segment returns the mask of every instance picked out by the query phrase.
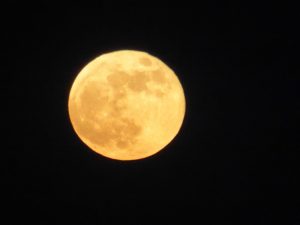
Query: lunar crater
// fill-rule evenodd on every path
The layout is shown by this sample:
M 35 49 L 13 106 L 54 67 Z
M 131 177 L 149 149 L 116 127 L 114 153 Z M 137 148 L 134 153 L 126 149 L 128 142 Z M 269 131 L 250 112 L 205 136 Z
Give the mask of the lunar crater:
M 146 66 L 151 66 L 152 64 L 151 60 L 149 58 L 145 57 L 141 57 L 140 59 L 139 57 L 139 61 L 142 65 L 148 67 Z

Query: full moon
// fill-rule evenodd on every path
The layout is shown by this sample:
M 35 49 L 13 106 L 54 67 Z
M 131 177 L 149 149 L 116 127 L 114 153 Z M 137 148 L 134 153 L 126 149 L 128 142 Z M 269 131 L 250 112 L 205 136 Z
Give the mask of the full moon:
M 174 139 L 181 127 L 183 122 L 185 111 L 185 102 L 184 91 L 178 78 L 174 72 L 167 65 L 157 58 L 145 52 L 130 50 L 120 50 L 101 55 L 93 60 L 84 67 L 77 76 L 74 81 L 70 91 L 68 103 L 68 109 L 71 123 L 76 133 L 83 142 L 92 150 L 108 158 L 119 160 L 135 160 L 148 157 L 160 151 Z

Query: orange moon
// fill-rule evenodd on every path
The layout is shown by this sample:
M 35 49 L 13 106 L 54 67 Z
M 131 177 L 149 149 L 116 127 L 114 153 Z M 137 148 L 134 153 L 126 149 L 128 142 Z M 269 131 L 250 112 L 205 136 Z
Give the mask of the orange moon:
M 68 109 L 71 123 L 76 133 L 83 142 L 92 150 L 108 158 L 119 160 L 135 160 L 148 157 L 160 151 L 173 140 L 179 131 L 184 119 L 186 103 L 183 88 L 177 76 L 167 65 L 157 58 L 145 52 L 130 50 L 120 50 L 101 55 L 93 60 L 84 67 L 77 76 L 74 81 L 69 94 Z

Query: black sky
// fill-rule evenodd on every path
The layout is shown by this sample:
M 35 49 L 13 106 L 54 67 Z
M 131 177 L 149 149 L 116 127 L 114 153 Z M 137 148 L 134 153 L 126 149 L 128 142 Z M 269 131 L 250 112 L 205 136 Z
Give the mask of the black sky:
M 8 117 L 1 118 L 9 138 L 4 138 L 3 151 L 9 154 L 3 158 L 5 195 L 8 199 L 4 213 L 11 224 L 88 225 L 101 224 L 154 224 L 158 225 L 185 224 L 257 224 L 300 224 L 299 212 L 296 206 L 296 186 L 299 157 L 297 153 L 299 144 L 295 133 L 296 127 L 288 114 L 299 105 L 296 89 L 300 80 L 291 77 L 288 68 L 288 47 L 293 45 L 293 41 L 287 39 L 287 20 L 280 5 L 232 4 L 212 1 L 208 4 L 192 5 L 175 3 L 163 4 L 153 1 L 150 7 L 147 3 L 120 3 L 105 1 L 92 5 L 54 5 L 50 2 L 37 5 L 12 4 L 3 10 L 5 65 L 1 85 L 4 92 L 2 98 L 8 105 L 4 110 Z M 182 129 L 174 141 L 158 154 L 141 161 L 123 162 L 109 160 L 90 151 L 75 135 L 68 118 L 67 105 L 69 90 L 76 75 L 85 64 L 100 54 L 119 49 L 133 49 L 146 51 L 160 58 L 176 72 L 184 87 L 187 103 L 187 111 Z

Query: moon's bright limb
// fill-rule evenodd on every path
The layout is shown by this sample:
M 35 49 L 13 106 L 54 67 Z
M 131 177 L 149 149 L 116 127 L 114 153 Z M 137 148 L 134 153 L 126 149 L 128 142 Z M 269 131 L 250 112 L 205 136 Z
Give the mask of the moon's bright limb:
M 157 58 L 145 52 L 129 50 L 122 50 L 101 55 L 92 61 L 83 68 L 76 78 L 73 84 L 70 92 L 68 106 L 70 118 L 75 131 L 82 141 L 93 150 L 102 155 L 113 159 L 122 160 L 134 160 L 147 157 L 156 153 L 165 147 L 177 134 L 182 124 L 185 112 L 185 101 L 184 92 L 179 80 L 175 74 L 170 68 Z

